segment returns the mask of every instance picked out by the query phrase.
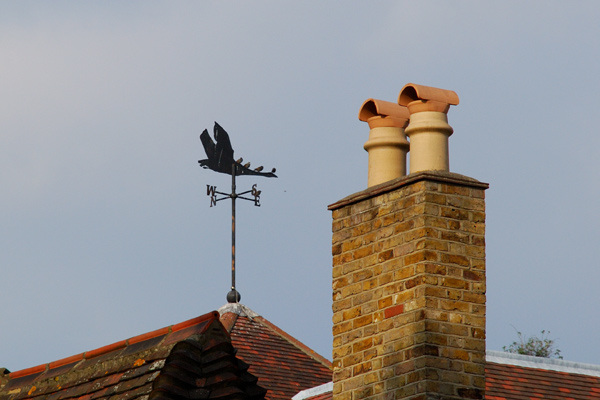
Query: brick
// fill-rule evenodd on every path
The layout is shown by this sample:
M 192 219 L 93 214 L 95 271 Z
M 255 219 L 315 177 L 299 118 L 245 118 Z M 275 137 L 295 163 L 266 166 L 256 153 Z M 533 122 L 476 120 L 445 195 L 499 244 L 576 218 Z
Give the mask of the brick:
M 375 315 L 373 315 L 373 322 L 365 326 L 362 331 L 364 337 L 370 337 L 376 339 L 377 339 L 377 336 L 373 336 L 378 333 L 377 325 L 374 322 L 378 322 L 375 319 Z
M 334 359 L 337 359 L 342 358 L 352 353 L 352 347 L 350 346 L 345 346 L 334 349 L 333 350 L 332 354 Z
M 356 215 L 361 213 L 367 210 L 372 207 L 372 204 L 371 199 L 367 199 L 357 203 L 355 203 L 350 206 L 349 215 Z
M 394 248 L 394 257 L 400 257 L 409 254 L 415 250 L 415 244 L 413 243 L 406 243 Z
M 439 264 L 425 263 L 427 264 L 420 264 L 423 268 L 423 272 L 434 275 L 446 275 L 447 273 L 447 267 L 443 265 Z
M 485 248 L 481 246 L 467 246 L 466 249 L 466 255 L 474 258 L 484 258 L 485 256 Z
M 366 315 L 357 318 L 353 320 L 353 329 L 359 328 L 371 323 L 373 318 L 372 319 L 372 315 Z
M 359 283 L 355 283 L 342 288 L 341 289 L 340 291 L 343 298 L 346 298 L 350 296 L 358 293 L 361 292 L 362 285 Z
M 441 281 L 441 285 L 448 288 L 452 288 L 465 289 L 468 287 L 468 283 L 461 279 L 454 278 L 448 277 L 444 277 Z
M 394 278 L 394 274 L 390 273 L 387 273 L 380 275 L 378 279 L 378 284 L 379 286 L 383 286 L 391 282 Z
M 333 280 L 332 287 L 335 291 L 335 289 L 339 289 L 345 287 L 351 283 L 352 283 L 352 277 L 348 276 L 344 276 Z
M 463 323 L 468 326 L 485 328 L 485 316 L 464 315 L 462 318 Z
M 470 188 L 467 187 L 457 186 L 449 184 L 441 184 L 440 190 L 444 193 L 458 195 L 464 196 L 468 196 L 470 193 Z M 453 196 L 449 196 L 447 197 L 451 197 Z
M 362 236 L 362 244 L 365 245 L 371 244 L 377 240 L 377 232 L 371 232 Z
M 353 307 L 353 308 L 346 310 L 342 312 L 342 320 L 345 321 L 353 319 L 361 315 L 361 311 L 360 307 Z
M 434 251 L 426 250 L 422 250 L 410 254 L 404 257 L 404 264 L 407 265 L 411 264 L 415 264 L 422 261 L 438 261 L 438 253 Z
M 348 253 L 344 253 L 336 257 L 335 255 L 333 258 L 333 266 L 337 266 L 338 265 L 343 266 L 343 271 L 345 270 L 348 263 L 353 260 L 352 255 L 353 254 Z
M 485 280 L 485 276 L 484 272 L 481 271 L 465 270 L 463 272 L 463 277 L 466 279 L 474 281 L 478 281 L 480 282 Z
M 393 233 L 398 234 L 403 233 L 415 228 L 416 227 L 415 220 L 408 220 L 400 223 L 391 228 Z
M 381 220 L 382 224 L 382 226 L 388 226 L 401 221 L 404 219 L 402 212 L 395 212 L 395 213 L 383 216 Z
M 349 261 L 345 263 L 342 267 L 342 274 L 345 275 L 355 271 L 361 268 L 361 264 L 359 263 L 357 259 L 354 263 L 350 261 L 354 261 L 352 257 L 350 257 Z
M 359 248 L 362 244 L 362 239 L 360 238 L 353 238 L 355 239 L 348 240 L 341 243 L 341 250 L 342 252 L 346 252 Z
M 373 245 L 363 247 L 359 248 L 352 253 L 353 259 L 359 259 L 367 256 L 373 254 Z
M 348 207 L 346 207 L 342 208 L 336 209 L 332 211 L 332 217 L 334 220 L 339 219 L 340 219 L 347 216 L 349 211 Z
M 485 197 L 485 193 L 483 190 L 479 189 L 471 189 L 471 194 L 469 195 L 473 198 L 484 199 Z
M 427 355 L 436 357 L 439 356 L 439 350 L 438 346 L 426 344 L 422 344 L 416 346 L 409 350 L 408 355 L 409 358 L 412 359 L 423 356 Z
M 373 389 L 370 385 L 365 387 L 363 386 L 353 391 L 352 396 L 355 399 L 361 399 L 366 398 L 372 395 L 373 393 Z
M 473 338 L 480 339 L 484 339 L 486 338 L 485 329 L 477 328 L 471 328 L 471 335 Z
M 385 318 L 390 318 L 400 314 L 403 313 L 404 309 L 404 305 L 403 304 L 399 304 L 392 307 L 384 309 L 384 314 Z
M 368 372 L 372 370 L 372 363 L 370 362 L 363 362 L 353 367 L 353 371 L 352 375 L 355 376 Z
M 466 232 L 482 235 L 486 234 L 485 233 L 485 224 L 483 223 L 477 223 L 466 221 L 462 221 L 461 224 L 461 229 Z
M 344 299 L 342 300 L 337 300 L 333 302 L 332 308 L 333 312 L 337 312 L 344 309 L 348 308 L 352 306 L 352 300 L 350 299 Z
M 377 209 L 377 216 L 380 217 L 390 213 L 396 210 L 395 204 L 393 203 L 385 203 L 380 205 Z
M 346 332 L 352 329 L 352 323 L 348 321 L 349 322 L 344 322 L 333 326 L 333 330 L 332 328 L 333 334 L 334 336 L 344 332 Z
M 470 243 L 473 245 L 484 247 L 485 245 L 485 238 L 484 236 L 476 235 L 471 235 L 470 239 Z
M 373 292 L 371 291 L 365 291 L 367 292 L 362 292 L 355 296 L 352 300 L 352 305 L 355 306 L 361 305 L 365 303 L 370 302 L 373 298 Z
M 383 298 L 378 301 L 378 307 L 379 309 L 383 309 L 388 307 L 392 305 L 392 297 L 390 296 L 386 296 L 388 297 Z
M 387 226 L 389 227 L 382 228 L 377 231 L 377 240 L 381 240 L 383 238 L 389 237 L 393 235 L 394 233 L 395 227 L 393 226 Z
M 363 379 L 363 383 L 367 385 L 373 383 L 377 382 L 379 380 L 379 376 L 378 372 L 372 372 L 365 374 L 365 375 Z
M 361 352 L 372 347 L 373 343 L 373 338 L 369 337 L 354 343 L 352 347 L 352 351 L 356 353 Z
M 340 340 L 341 345 L 345 345 L 363 337 L 362 331 L 360 330 L 351 330 L 339 336 L 341 341 Z
M 469 214 L 469 220 L 476 223 L 484 223 L 485 221 L 485 213 L 481 211 L 471 211 Z
M 404 241 L 409 242 L 415 241 L 416 239 L 423 238 L 434 238 L 434 239 L 438 237 L 437 231 L 432 227 L 419 227 L 406 232 L 403 238 Z
M 355 272 L 352 276 L 352 281 L 355 282 L 359 282 L 373 277 L 373 273 L 371 270 L 367 269 L 362 269 Z
M 366 281 L 362 282 L 363 287 L 362 288 L 363 291 L 367 291 L 372 290 L 372 289 L 377 287 L 378 281 L 377 277 L 373 279 L 370 279 Z
M 429 192 L 425 192 L 424 195 L 424 201 L 442 205 L 446 204 L 447 196 L 441 194 Z
M 440 300 L 440 307 L 444 310 L 454 310 L 462 312 L 468 312 L 470 308 L 468 303 L 462 301 L 450 300 Z
M 426 238 L 415 241 L 415 249 L 417 250 L 426 249 L 442 251 L 448 251 L 449 247 L 447 242 L 439 240 L 432 238 Z
M 343 360 L 342 361 L 342 365 L 344 368 L 358 364 L 362 359 L 362 356 L 359 354 L 351 354 L 341 359 Z
M 364 352 L 364 360 L 367 361 L 372 360 L 372 366 L 375 371 L 375 372 L 367 375 L 372 376 L 378 377 L 379 376 L 379 372 L 381 369 L 382 363 L 380 358 L 376 358 L 378 354 L 377 349 L 369 349 Z M 371 383 L 373 382 L 365 381 L 365 383 Z
M 332 244 L 334 244 L 342 242 L 352 237 L 352 232 L 349 230 L 341 230 L 343 231 L 338 231 L 333 233 L 332 238 Z
M 451 300 L 459 300 L 463 299 L 463 295 L 464 291 L 462 290 L 450 289 L 448 290 L 447 291 L 447 298 Z
M 458 220 L 469 220 L 469 212 L 466 210 L 461 209 L 453 207 L 440 207 L 440 215 L 441 217 L 453 219 Z
M 332 256 L 338 255 L 342 253 L 342 247 L 339 243 L 332 246 Z
M 341 266 L 339 265 L 337 266 L 333 266 L 332 271 L 333 279 L 335 279 L 341 276 L 342 274 L 342 270 L 343 270 Z
M 380 252 L 378 256 L 378 262 L 381 262 L 379 263 L 386 261 L 390 259 L 394 256 L 394 251 L 392 250 L 388 250 L 386 251 Z
M 452 254 L 442 253 L 440 257 L 440 261 L 443 263 L 459 265 L 461 266 L 468 267 L 470 266 L 470 260 L 467 256 L 463 256 L 458 254 Z

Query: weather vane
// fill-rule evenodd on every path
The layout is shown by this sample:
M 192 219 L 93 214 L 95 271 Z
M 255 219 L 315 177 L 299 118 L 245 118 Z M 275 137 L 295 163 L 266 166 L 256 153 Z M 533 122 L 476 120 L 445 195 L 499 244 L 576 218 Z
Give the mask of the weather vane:
M 257 189 L 257 185 L 254 184 L 251 189 L 240 193 L 236 193 L 236 175 L 255 175 L 267 177 L 276 177 L 274 167 L 271 172 L 261 172 L 264 168 L 260 166 L 254 169 L 250 169 L 250 162 L 242 165 L 243 159 L 234 160 L 233 149 L 227 132 L 215 121 L 214 130 L 214 136 L 216 143 L 212 140 L 206 128 L 200 136 L 200 138 L 207 156 L 207 159 L 197 161 L 203 168 L 212 170 L 218 172 L 228 174 L 232 176 L 232 184 L 231 193 L 225 193 L 216 190 L 216 186 L 207 185 L 207 195 L 210 196 L 210 207 L 216 206 L 217 202 L 226 199 L 232 199 L 232 256 L 231 267 L 232 277 L 231 290 L 227 295 L 227 301 L 230 303 L 236 303 L 240 301 L 241 297 L 235 286 L 235 203 L 236 199 L 240 199 L 253 201 L 255 206 L 260 206 L 260 197 L 261 191 Z M 249 194 L 254 198 L 242 197 Z M 225 197 L 218 198 L 217 195 L 221 195 Z

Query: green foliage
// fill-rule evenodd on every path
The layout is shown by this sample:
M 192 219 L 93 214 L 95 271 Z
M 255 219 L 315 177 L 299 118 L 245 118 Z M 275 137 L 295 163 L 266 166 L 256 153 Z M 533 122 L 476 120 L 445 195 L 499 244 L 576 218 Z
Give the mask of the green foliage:
M 555 347 L 555 341 L 549 338 L 550 331 L 542 330 L 540 337 L 537 336 L 525 337 L 521 332 L 517 331 L 518 339 L 508 346 L 503 346 L 503 350 L 506 352 L 532 356 L 550 358 L 555 358 L 562 359 L 561 352 L 558 348 Z

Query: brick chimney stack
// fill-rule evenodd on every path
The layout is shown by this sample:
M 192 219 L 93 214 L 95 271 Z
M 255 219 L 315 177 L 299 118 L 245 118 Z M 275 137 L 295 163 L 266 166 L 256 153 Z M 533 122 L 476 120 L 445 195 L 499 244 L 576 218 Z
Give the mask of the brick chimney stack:
M 452 130 L 447 123 L 446 114 L 450 104 L 459 104 L 455 92 L 409 84 L 400 93 L 400 103 L 406 103 L 411 115 L 406 131 L 410 138 L 411 154 L 410 175 L 398 177 L 349 196 L 329 206 L 333 217 L 333 400 L 387 399 L 483 399 L 485 387 L 485 212 L 484 193 L 488 184 L 448 171 L 447 142 Z M 418 165 L 413 172 L 413 161 Z

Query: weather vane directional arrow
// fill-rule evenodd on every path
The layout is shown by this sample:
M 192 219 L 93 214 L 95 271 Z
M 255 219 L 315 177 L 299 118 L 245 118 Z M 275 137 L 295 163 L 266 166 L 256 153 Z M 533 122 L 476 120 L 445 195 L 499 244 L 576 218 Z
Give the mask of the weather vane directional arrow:
M 262 172 L 264 167 L 260 166 L 254 169 L 250 169 L 250 162 L 242 165 L 243 159 L 235 160 L 233 154 L 234 152 L 227 132 L 215 121 L 214 130 L 214 136 L 216 144 L 211 138 L 206 129 L 199 135 L 208 159 L 198 160 L 199 165 L 206 169 L 210 169 L 217 172 L 228 174 L 232 176 L 232 184 L 231 193 L 225 193 L 216 190 L 216 186 L 207 185 L 207 195 L 210 196 L 210 207 L 216 206 L 217 202 L 223 200 L 228 199 L 232 199 L 232 260 L 231 265 L 232 277 L 231 290 L 227 295 L 227 301 L 230 303 L 236 303 L 240 301 L 241 297 L 235 286 L 235 203 L 236 199 L 240 199 L 253 201 L 255 206 L 260 206 L 260 197 L 261 191 L 257 189 L 257 185 L 254 184 L 251 189 L 240 193 L 236 193 L 236 176 L 241 175 L 254 175 L 268 177 L 276 177 L 274 167 L 271 172 Z M 242 196 L 250 193 L 253 198 L 244 197 Z M 217 194 L 225 197 L 217 198 Z

